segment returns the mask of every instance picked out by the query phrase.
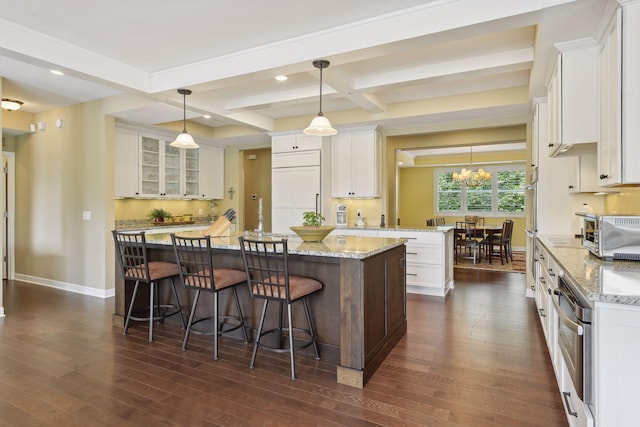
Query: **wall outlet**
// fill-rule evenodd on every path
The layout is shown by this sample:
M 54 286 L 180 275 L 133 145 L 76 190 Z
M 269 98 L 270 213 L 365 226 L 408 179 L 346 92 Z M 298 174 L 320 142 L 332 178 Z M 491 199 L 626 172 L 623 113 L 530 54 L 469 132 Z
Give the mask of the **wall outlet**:
M 82 219 L 86 221 L 92 220 L 91 219 L 91 211 L 83 211 L 82 214 Z

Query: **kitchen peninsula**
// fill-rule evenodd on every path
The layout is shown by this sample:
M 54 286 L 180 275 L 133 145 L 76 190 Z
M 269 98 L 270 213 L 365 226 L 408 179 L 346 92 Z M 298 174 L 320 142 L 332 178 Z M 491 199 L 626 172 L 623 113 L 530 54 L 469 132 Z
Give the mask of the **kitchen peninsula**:
M 317 243 L 305 242 L 292 235 L 289 239 L 289 263 L 291 273 L 316 278 L 324 284 L 324 289 L 309 298 L 316 331 L 321 347 L 322 360 L 337 363 L 337 382 L 362 389 L 389 352 L 406 332 L 405 275 L 405 240 L 397 238 L 362 238 L 350 236 L 330 236 Z M 215 265 L 243 269 L 243 264 L 237 235 L 211 238 L 215 254 Z M 151 260 L 163 260 L 170 261 L 175 259 L 169 233 L 147 234 L 148 255 Z M 260 305 L 250 298 L 248 289 L 240 287 L 239 294 L 247 323 L 254 334 L 259 318 Z M 115 323 L 120 325 L 131 296 L 131 287 L 126 288 L 118 273 L 115 294 L 116 304 Z M 203 229 L 178 232 L 181 236 L 202 237 Z M 180 289 L 180 298 L 184 305 L 190 300 L 187 289 Z M 302 312 L 295 312 L 294 324 L 304 320 Z M 204 302 L 198 305 L 205 315 L 211 304 Z M 225 307 L 229 301 L 221 294 L 219 307 Z M 278 321 L 267 317 L 266 323 Z

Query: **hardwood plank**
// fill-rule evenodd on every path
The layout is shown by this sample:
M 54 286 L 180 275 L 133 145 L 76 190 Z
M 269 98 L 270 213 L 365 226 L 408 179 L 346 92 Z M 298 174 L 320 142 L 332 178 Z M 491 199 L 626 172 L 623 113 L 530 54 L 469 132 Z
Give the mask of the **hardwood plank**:
M 235 425 L 258 426 L 266 425 L 433 426 L 567 426 L 567 422 L 533 301 L 524 297 L 524 274 L 456 270 L 456 287 L 446 299 L 415 295 L 407 295 L 407 333 L 396 345 L 363 390 L 337 384 L 335 361 L 316 361 L 308 351 L 296 354 L 297 381 L 290 381 L 288 355 L 259 351 L 255 369 L 248 369 L 252 346 L 230 336 L 220 339 L 220 361 L 212 360 L 212 337 L 192 336 L 187 352 L 180 349 L 183 332 L 175 321 L 154 325 L 154 343 L 148 343 L 146 324 L 134 323 L 125 337 L 119 327 L 112 326 L 114 299 L 102 300 L 20 282 L 4 282 L 6 317 L 0 320 L 0 426 L 59 425 L 187 425 L 218 426 Z

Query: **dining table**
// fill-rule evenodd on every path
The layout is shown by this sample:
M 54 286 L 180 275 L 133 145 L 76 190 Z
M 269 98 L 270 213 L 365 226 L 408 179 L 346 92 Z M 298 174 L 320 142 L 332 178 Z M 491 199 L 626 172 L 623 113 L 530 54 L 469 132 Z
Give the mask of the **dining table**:
M 475 227 L 476 232 L 481 232 L 485 237 L 485 241 L 492 242 L 494 236 L 501 233 L 503 226 L 494 224 L 475 224 L 474 229 Z M 466 232 L 465 228 L 460 226 L 460 223 L 457 223 L 454 233 L 457 236 Z M 492 259 L 492 250 L 489 248 L 487 258 L 488 261 L 491 265 Z

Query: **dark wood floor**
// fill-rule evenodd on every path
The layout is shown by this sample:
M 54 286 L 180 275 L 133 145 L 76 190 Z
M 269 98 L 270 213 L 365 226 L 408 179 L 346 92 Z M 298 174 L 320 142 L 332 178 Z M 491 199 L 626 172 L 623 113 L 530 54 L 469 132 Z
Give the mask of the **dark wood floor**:
M 147 329 L 135 322 L 127 338 L 112 326 L 113 302 L 19 282 L 4 283 L 6 317 L 0 320 L 0 426 L 63 425 L 67 426 L 130 425 L 161 426 L 246 425 L 449 426 L 563 426 L 567 424 L 532 299 L 524 298 L 524 274 L 456 269 L 456 288 L 444 302 L 436 298 L 408 295 L 408 332 L 362 391 L 335 383 L 335 367 L 302 355 L 297 357 L 298 381 L 289 381 L 287 357 L 260 352 L 255 369 L 249 369 L 250 346 L 228 338 L 222 340 L 220 361 L 212 361 L 209 339 L 195 337 L 188 351 L 180 351 L 181 329 L 166 323 L 156 327 L 156 342 L 147 343 Z

